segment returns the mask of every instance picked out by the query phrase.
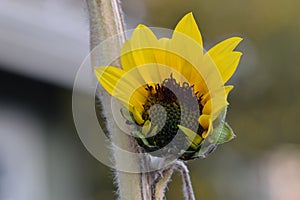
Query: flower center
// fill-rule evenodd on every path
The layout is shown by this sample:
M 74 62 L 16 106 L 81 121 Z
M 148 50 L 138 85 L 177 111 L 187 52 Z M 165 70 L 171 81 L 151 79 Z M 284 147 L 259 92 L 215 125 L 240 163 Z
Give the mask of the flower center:
M 148 143 L 152 146 L 150 148 L 144 145 L 141 145 L 149 152 L 163 148 L 170 143 L 168 147 L 168 153 L 184 151 L 187 151 L 188 137 L 178 128 L 178 124 L 189 129 L 201 136 L 203 129 L 199 123 L 198 119 L 202 112 L 203 107 L 200 102 L 202 97 L 198 98 L 192 86 L 185 82 L 181 84 L 176 82 L 171 73 L 171 77 L 166 79 L 160 84 L 156 84 L 155 86 L 147 85 L 146 89 L 149 93 L 147 100 L 143 105 L 144 109 L 142 116 L 145 121 L 149 120 L 151 123 L 151 127 L 157 127 L 157 131 L 156 134 L 147 138 Z M 189 155 L 183 154 L 181 158 L 185 159 Z

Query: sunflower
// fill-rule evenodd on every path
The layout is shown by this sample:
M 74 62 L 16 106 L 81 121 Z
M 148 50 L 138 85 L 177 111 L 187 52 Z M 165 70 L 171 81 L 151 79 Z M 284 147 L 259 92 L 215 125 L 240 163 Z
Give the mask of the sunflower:
M 132 133 L 138 144 L 148 152 L 156 156 L 176 155 L 183 160 L 187 160 L 208 155 L 217 145 L 230 140 L 234 137 L 232 130 L 224 120 L 228 104 L 227 97 L 233 86 L 224 85 L 234 73 L 238 65 L 242 52 L 233 51 L 242 39 L 238 37 L 232 37 L 221 42 L 206 52 L 203 47 L 201 35 L 192 13 L 188 13 L 178 23 L 171 38 L 157 38 L 151 30 L 144 25 L 138 25 L 132 34 L 131 38 L 123 44 L 120 55 L 121 67 L 105 66 L 95 68 L 95 73 L 100 83 L 108 93 L 120 101 L 123 105 L 122 113 L 128 123 L 136 125 Z M 160 151 L 159 155 L 154 152 Z

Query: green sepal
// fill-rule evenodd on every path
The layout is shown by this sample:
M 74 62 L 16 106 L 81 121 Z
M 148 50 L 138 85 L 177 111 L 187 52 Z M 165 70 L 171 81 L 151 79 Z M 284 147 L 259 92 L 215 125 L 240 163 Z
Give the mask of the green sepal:
M 145 136 L 146 135 L 143 135 L 140 131 L 134 130 L 130 132 L 132 133 L 130 134 L 134 137 L 136 137 L 142 139 L 146 139 Z
M 219 145 L 229 141 L 235 138 L 236 137 L 229 125 L 226 122 L 222 121 L 213 131 L 201 144 L 201 148 L 191 157 L 194 158 L 205 158 L 213 152 L 217 147 Z
M 231 128 L 226 122 L 222 122 L 224 123 L 221 123 L 215 128 L 214 129 L 210 136 L 210 137 L 206 138 L 208 139 L 210 143 L 220 145 L 218 144 L 222 144 L 228 142 L 236 137 Z
M 192 157 L 192 159 L 197 158 L 205 158 L 209 155 L 216 149 L 218 145 L 216 144 L 203 144 L 199 150 L 200 151 L 195 152 L 195 153 Z
M 134 131 L 131 132 L 131 135 L 137 139 L 141 140 L 143 143 L 145 145 L 150 148 L 157 148 L 154 146 L 150 145 L 145 136 L 139 131 L 134 130 Z
M 121 114 L 122 115 L 125 120 L 126 118 L 127 123 L 134 124 L 135 124 L 135 122 L 134 118 L 132 114 L 129 110 L 125 108 L 121 108 L 120 110 Z
M 196 133 L 193 131 L 192 130 L 180 125 L 177 125 L 178 127 L 186 136 L 190 147 L 194 149 L 197 149 L 201 143 L 203 139 Z
M 145 136 L 147 136 L 150 131 L 151 127 L 151 122 L 152 121 L 149 120 L 145 121 L 145 122 L 141 129 L 141 133 Z
M 157 125 L 153 128 L 152 129 L 151 131 L 148 135 L 148 137 L 153 136 L 157 134 L 158 126 Z

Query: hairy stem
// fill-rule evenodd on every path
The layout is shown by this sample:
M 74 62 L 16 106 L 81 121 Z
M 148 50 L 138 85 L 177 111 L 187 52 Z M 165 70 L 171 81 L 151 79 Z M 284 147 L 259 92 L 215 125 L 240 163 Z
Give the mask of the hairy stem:
M 193 190 L 192 185 L 189 174 L 189 171 L 187 167 L 184 163 L 185 162 L 180 161 L 176 161 L 174 164 L 174 169 L 180 172 L 182 178 L 183 184 L 183 193 L 186 200 L 195 200 L 195 198 Z
M 170 182 L 172 174 L 173 174 L 174 168 L 173 170 L 173 165 L 171 165 L 165 169 L 155 173 L 157 177 L 155 178 L 151 188 L 152 196 L 152 200 L 163 200 L 166 198 L 165 195 L 166 190 L 167 186 L 168 183 Z
M 102 87 L 98 87 L 98 96 L 102 105 L 102 120 L 106 120 L 106 126 L 110 139 L 115 146 L 112 146 L 113 159 L 115 163 L 115 180 L 118 190 L 118 198 L 122 200 L 142 200 L 142 186 L 141 175 L 137 173 L 126 173 L 117 169 L 129 169 L 129 171 L 139 171 L 140 161 L 139 156 L 130 156 L 122 151 L 118 150 L 118 148 L 126 150 L 130 152 L 138 152 L 136 144 L 131 137 L 123 133 L 115 122 L 115 120 L 111 109 L 113 106 L 116 110 L 121 109 L 121 105 L 115 101 L 111 102 L 111 97 L 106 93 Z M 118 34 L 117 39 L 110 43 L 110 47 L 107 47 L 107 51 L 115 51 L 119 52 L 122 44 L 125 40 L 124 30 L 124 26 L 121 7 L 117 0 L 86 0 L 89 15 L 90 27 L 90 47 L 91 51 L 108 38 Z M 92 66 L 97 66 L 99 60 L 103 59 L 105 52 L 95 51 L 91 55 L 91 62 Z M 119 60 L 115 62 L 116 66 L 120 66 Z
M 121 46 L 125 40 L 124 29 L 125 29 L 124 25 L 124 21 L 122 11 L 120 4 L 118 0 L 86 0 L 87 5 L 89 14 L 90 26 L 90 46 L 91 50 L 94 48 L 106 39 L 116 34 L 120 34 L 120 38 L 117 42 L 117 47 L 111 47 L 116 48 Z

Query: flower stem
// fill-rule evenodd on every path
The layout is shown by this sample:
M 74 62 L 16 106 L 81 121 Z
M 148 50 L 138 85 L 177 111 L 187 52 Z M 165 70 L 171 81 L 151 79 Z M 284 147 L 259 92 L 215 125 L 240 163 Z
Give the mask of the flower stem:
M 184 196 L 186 200 L 195 200 L 195 198 L 191 182 L 189 174 L 189 171 L 187 167 L 184 163 L 185 162 L 180 161 L 176 161 L 174 164 L 174 168 L 179 172 L 180 172 L 182 178 L 183 184 L 183 190 Z
M 130 157 L 122 152 L 117 150 L 117 147 L 132 152 L 138 152 L 135 141 L 129 136 L 123 133 L 115 122 L 111 108 L 121 109 L 120 103 L 111 101 L 111 97 L 106 93 L 102 87 L 99 87 L 97 93 L 102 105 L 102 120 L 106 120 L 106 128 L 112 143 L 116 145 L 111 147 L 115 166 L 115 183 L 118 189 L 118 199 L 125 200 L 142 200 L 143 192 L 142 194 L 141 175 L 137 173 L 128 173 L 117 170 L 120 169 L 127 169 L 128 165 L 139 168 L 140 164 L 140 160 L 138 156 L 134 157 Z M 111 42 L 108 51 L 119 51 L 125 39 L 124 30 L 124 25 L 121 7 L 117 0 L 86 0 L 89 15 L 90 27 L 90 47 L 91 51 L 95 48 L 102 42 L 111 36 L 118 35 L 118 39 Z M 95 51 L 91 56 L 91 62 L 92 66 L 97 66 L 98 60 L 103 58 L 104 52 Z M 121 66 L 118 62 L 116 66 Z
M 124 23 L 123 14 L 120 4 L 118 0 L 86 0 L 87 5 L 89 14 L 90 26 L 90 49 L 93 49 L 102 42 L 106 39 L 114 35 L 119 34 L 120 38 L 116 47 L 111 47 L 114 48 L 120 47 L 124 43 L 125 39 L 124 31 L 125 27 Z
M 171 177 L 174 171 L 173 166 L 173 165 L 170 166 L 160 172 L 156 172 L 156 178 L 152 184 L 151 190 L 152 196 L 152 200 L 163 200 L 166 198 L 165 195 L 166 190 L 167 186 L 167 185 L 171 179 Z

